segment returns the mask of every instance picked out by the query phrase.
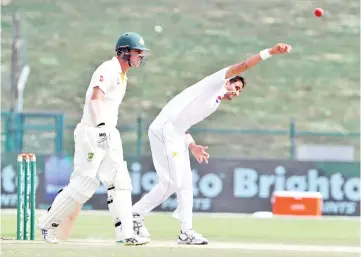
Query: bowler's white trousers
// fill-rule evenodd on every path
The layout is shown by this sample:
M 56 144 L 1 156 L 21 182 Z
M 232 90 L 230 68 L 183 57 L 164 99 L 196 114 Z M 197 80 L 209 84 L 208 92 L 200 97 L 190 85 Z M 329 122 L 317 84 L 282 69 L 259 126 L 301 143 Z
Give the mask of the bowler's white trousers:
M 148 133 L 151 149 L 154 166 L 158 176 L 158 184 L 153 187 L 152 190 L 136 203 L 133 207 L 133 214 L 145 215 L 164 201 L 172 194 L 176 193 L 178 205 L 172 216 L 181 221 L 183 229 L 190 228 L 192 228 L 193 189 L 191 168 L 188 147 L 186 144 L 186 133 L 178 132 L 171 122 L 160 125 L 151 124 Z

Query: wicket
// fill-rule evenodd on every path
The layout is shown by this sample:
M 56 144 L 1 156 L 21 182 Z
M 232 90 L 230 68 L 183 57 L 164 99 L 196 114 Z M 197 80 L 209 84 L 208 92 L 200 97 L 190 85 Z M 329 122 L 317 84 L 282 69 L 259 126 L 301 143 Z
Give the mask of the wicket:
M 35 205 L 36 191 L 35 187 L 36 167 L 36 158 L 35 154 L 28 153 L 26 154 L 19 154 L 17 160 L 17 240 L 29 240 L 29 228 L 28 230 L 29 216 L 30 218 L 30 240 L 35 240 Z

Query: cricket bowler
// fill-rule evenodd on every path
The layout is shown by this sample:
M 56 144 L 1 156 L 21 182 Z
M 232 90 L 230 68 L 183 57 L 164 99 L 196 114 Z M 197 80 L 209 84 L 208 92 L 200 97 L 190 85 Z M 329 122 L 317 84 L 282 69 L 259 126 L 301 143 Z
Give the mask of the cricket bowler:
M 208 244 L 208 240 L 203 236 L 192 229 L 192 213 L 193 201 L 192 174 L 190 164 L 189 149 L 199 163 L 208 163 L 209 154 L 207 152 L 207 147 L 196 144 L 188 132 L 191 127 L 203 120 L 216 111 L 223 99 L 230 100 L 241 93 L 245 85 L 245 80 L 239 74 L 248 70 L 262 61 L 278 54 L 290 53 L 293 48 L 289 45 L 280 43 L 269 49 L 263 50 L 244 61 L 225 68 L 207 77 L 186 89 L 169 101 L 150 125 L 148 132 L 154 166 L 158 176 L 158 184 L 153 187 L 151 191 L 138 201 L 133 207 L 133 212 L 135 223 L 134 230 L 136 234 L 146 237 L 151 237 L 145 225 L 143 217 L 175 192 L 178 205 L 172 216 L 181 221 L 180 234 L 177 240 L 178 244 L 203 245 Z
M 150 242 L 149 238 L 138 236 L 133 231 L 133 222 L 131 192 L 132 186 L 126 163 L 123 158 L 122 143 L 119 132 L 116 128 L 118 116 L 118 110 L 126 91 L 127 83 L 127 71 L 131 68 L 136 68 L 144 64 L 146 60 L 145 54 L 149 49 L 145 48 L 144 40 L 138 33 L 129 32 L 121 35 L 117 41 L 115 49 L 116 54 L 113 58 L 102 63 L 93 74 L 88 89 L 86 93 L 82 119 L 77 125 L 74 132 L 75 149 L 74 158 L 74 170 L 70 178 L 70 183 L 61 190 L 48 210 L 39 220 L 38 227 L 41 231 L 43 239 L 49 243 L 58 243 L 57 232 L 58 226 L 62 234 L 68 237 L 73 223 L 83 204 L 89 200 L 99 186 L 99 180 L 108 188 L 108 206 L 114 220 L 117 241 L 122 241 L 126 245 L 141 245 Z M 123 240 L 118 240 L 121 233 Z

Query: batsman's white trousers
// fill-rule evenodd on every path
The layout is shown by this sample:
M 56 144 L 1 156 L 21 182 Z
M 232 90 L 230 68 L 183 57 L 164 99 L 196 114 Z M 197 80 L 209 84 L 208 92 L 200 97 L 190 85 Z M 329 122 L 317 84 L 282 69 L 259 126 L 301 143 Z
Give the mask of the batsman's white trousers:
M 176 193 L 178 205 L 173 214 L 173 217 L 191 226 L 192 222 L 193 193 L 192 182 L 192 175 L 188 148 L 186 144 L 186 133 L 177 132 L 172 123 L 169 122 L 161 126 L 152 124 L 149 129 L 148 133 L 151 149 L 154 166 L 158 176 L 158 184 L 152 188 L 152 190 L 133 206 L 133 213 L 143 215 L 149 212 L 159 205 L 174 193 Z
M 116 128 L 111 128 L 109 132 L 109 149 L 105 150 L 98 147 L 97 144 L 97 134 L 98 132 L 96 128 L 79 123 L 74 132 L 75 149 L 74 156 L 74 170 L 70 178 L 70 182 L 78 176 L 84 176 L 94 178 L 94 179 L 99 178 L 104 185 L 108 187 L 114 184 L 114 179 L 117 172 L 121 172 L 123 189 L 131 189 L 131 180 L 128 171 L 124 167 L 123 151 L 122 144 L 119 132 Z
M 61 238 L 68 238 L 73 225 L 70 221 L 77 217 L 82 205 L 90 199 L 96 190 L 99 184 L 98 177 L 108 189 L 108 196 L 107 200 L 109 209 L 113 217 L 115 224 L 116 233 L 120 234 L 120 223 L 121 221 L 124 237 L 131 238 L 133 234 L 132 207 L 131 194 L 132 186 L 126 163 L 123 160 L 123 154 L 122 145 L 119 133 L 116 128 L 110 128 L 108 140 L 108 145 L 104 147 L 99 147 L 97 142 L 99 130 L 95 128 L 79 123 L 74 132 L 75 147 L 74 162 L 74 170 L 71 176 L 69 184 L 58 194 L 49 210 L 39 220 L 38 227 L 42 229 L 54 228 L 60 225 L 62 234 Z

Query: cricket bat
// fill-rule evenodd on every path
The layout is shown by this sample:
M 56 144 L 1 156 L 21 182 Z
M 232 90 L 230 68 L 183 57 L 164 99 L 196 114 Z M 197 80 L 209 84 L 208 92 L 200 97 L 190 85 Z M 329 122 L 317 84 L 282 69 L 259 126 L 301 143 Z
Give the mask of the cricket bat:
M 82 204 L 78 204 L 73 212 L 66 218 L 61 222 L 56 230 L 56 238 L 60 240 L 67 241 L 69 238 L 72 230 L 75 224 L 75 222 L 77 218 L 78 217 L 82 207 Z

